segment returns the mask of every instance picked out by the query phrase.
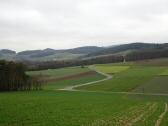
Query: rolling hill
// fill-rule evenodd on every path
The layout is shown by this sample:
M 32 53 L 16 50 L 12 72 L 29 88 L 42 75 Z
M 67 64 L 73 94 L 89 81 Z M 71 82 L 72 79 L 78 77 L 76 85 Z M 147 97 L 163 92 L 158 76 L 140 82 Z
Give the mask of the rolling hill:
M 138 43 L 140 42 L 136 43 L 124 44 L 121 45 L 105 47 L 89 46 L 80 47 L 76 48 L 70 49 L 57 50 L 48 48 L 41 50 L 28 50 L 17 53 L 14 51 L 5 49 L 1 50 L 0 51 L 0 59 L 10 60 L 15 61 L 55 61 L 66 60 L 85 59 L 97 57 L 101 57 L 111 55 L 120 55 L 124 56 L 133 53 L 152 52 L 157 52 L 165 50 L 168 50 L 168 43 L 161 44 L 147 43 Z
M 131 44 L 126 44 L 115 46 L 108 47 L 96 52 L 88 54 L 87 57 L 98 56 L 105 55 L 114 54 L 118 54 L 123 55 L 136 51 L 152 50 L 156 50 L 157 48 L 157 50 L 162 49 L 168 49 L 168 43 L 161 44 L 145 43 L 129 43 Z
M 86 47 L 72 48 L 74 49 L 57 50 L 48 48 L 43 50 L 28 50 L 16 53 L 15 51 L 5 49 L 1 50 L 0 51 L 0 59 L 16 61 L 26 61 L 24 60 L 33 61 L 47 61 L 64 60 L 69 60 L 76 59 L 82 56 L 89 55 L 87 54 L 93 53 L 97 51 L 99 51 L 103 49 L 102 47 L 90 46 L 84 46 Z

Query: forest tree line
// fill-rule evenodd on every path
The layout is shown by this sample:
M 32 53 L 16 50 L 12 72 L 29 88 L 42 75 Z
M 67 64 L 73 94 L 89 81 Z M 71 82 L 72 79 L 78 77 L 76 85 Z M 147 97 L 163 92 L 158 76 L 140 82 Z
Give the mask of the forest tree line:
M 148 49 L 148 50 L 139 51 L 135 51 L 126 55 L 125 58 L 126 61 L 135 61 L 139 60 L 152 59 L 161 58 L 168 57 L 168 49 L 160 49 L 152 50 Z
M 134 51 L 130 53 L 123 55 L 111 55 L 95 57 L 86 59 L 73 60 L 65 61 L 55 61 L 37 62 L 26 62 L 24 63 L 28 66 L 28 70 L 36 70 L 51 69 L 67 67 L 76 66 L 80 66 L 96 64 L 114 63 L 124 62 L 131 61 L 135 61 L 149 59 L 161 58 L 168 57 L 168 49 L 156 49 L 152 50 L 148 49 L 149 50 Z
M 0 61 L 0 91 L 10 91 L 27 90 L 36 90 L 41 89 L 41 85 L 40 81 L 38 81 L 35 77 L 31 77 L 26 74 L 25 71 L 26 70 L 24 65 L 20 63 L 9 62 L 5 61 Z
M 38 62 L 25 62 L 25 66 L 26 64 L 28 68 L 28 70 L 38 70 L 53 69 L 67 67 L 78 66 L 82 66 L 96 64 L 102 64 L 111 62 L 113 63 L 118 62 L 122 62 L 123 60 L 123 56 L 106 56 L 102 57 L 98 57 L 89 59 L 81 60 L 76 60 L 60 61 L 54 61 Z

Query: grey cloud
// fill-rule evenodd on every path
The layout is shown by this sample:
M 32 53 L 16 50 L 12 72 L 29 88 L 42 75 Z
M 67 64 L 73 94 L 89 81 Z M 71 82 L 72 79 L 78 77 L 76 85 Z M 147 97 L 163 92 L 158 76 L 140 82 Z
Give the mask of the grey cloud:
M 1 48 L 9 48 L 18 50 L 18 51 L 26 49 L 37 49 L 50 47 L 53 48 L 69 48 L 78 46 L 89 45 L 96 45 L 103 46 L 115 44 L 123 42 L 143 41 L 146 42 L 167 42 L 168 38 L 167 36 L 168 28 L 168 7 L 167 9 L 168 1 L 166 0 L 39 0 L 6 0 L 4 1 L 0 1 L 0 40 Z

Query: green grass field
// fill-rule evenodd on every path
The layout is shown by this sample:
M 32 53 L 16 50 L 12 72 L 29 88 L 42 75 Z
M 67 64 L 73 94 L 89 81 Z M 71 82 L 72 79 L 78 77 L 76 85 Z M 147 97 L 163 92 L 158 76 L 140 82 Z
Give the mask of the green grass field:
M 168 94 L 168 76 L 160 76 L 156 77 L 145 83 L 146 84 L 141 85 L 134 90 L 135 92 L 139 92 L 143 93 L 147 92 L 145 93 L 164 93 Z
M 50 82 L 48 82 L 42 87 L 45 89 L 50 90 L 48 89 L 52 90 L 61 89 L 66 87 L 67 86 L 71 86 L 79 84 L 86 83 L 93 81 L 99 80 L 105 78 L 103 75 L 98 74 L 94 73 L 96 74 L 87 74 L 83 76 L 72 77 L 68 78 L 65 78 L 63 77 L 67 77 L 75 75 L 79 75 L 79 74 L 91 71 L 91 70 L 86 67 L 85 68 L 77 67 L 67 67 L 69 68 L 53 69 L 38 71 L 36 71 L 28 72 L 28 74 L 33 76 L 34 75 L 41 75 L 46 76 L 50 78 L 63 78 L 63 79 Z
M 116 66 L 102 65 L 96 65 L 95 68 L 100 71 L 106 73 L 114 74 L 115 73 L 119 73 L 128 69 L 129 69 L 130 66 Z
M 99 126 L 97 125 L 106 126 L 110 126 L 117 125 L 122 126 L 128 124 L 132 122 L 142 114 L 144 114 L 142 121 L 138 121 L 134 124 L 139 125 L 145 124 L 149 126 L 153 126 L 155 123 L 158 117 L 164 109 L 163 100 L 162 102 L 150 101 L 146 101 L 131 99 L 124 95 L 103 93 L 76 92 L 54 91 L 31 91 L 29 92 L 22 92 L 4 93 L 0 93 L 0 126 L 47 126 L 45 125 L 52 126 Z
M 27 74 L 32 75 L 40 75 L 53 76 L 59 78 L 59 77 L 63 77 L 77 74 L 85 72 L 90 71 L 87 67 L 83 68 L 79 67 L 69 67 L 67 68 L 53 69 L 44 70 L 38 71 L 33 71 L 27 72 Z
M 168 76 L 168 67 L 165 71 L 164 69 L 164 73 L 163 71 L 160 75 L 163 75 L 164 77 L 164 75 L 167 76 Z
M 96 91 L 117 91 L 121 92 L 130 91 L 143 84 L 159 74 L 166 68 L 164 67 L 156 67 L 138 66 L 131 66 L 130 68 L 124 71 L 113 75 L 113 78 L 110 80 L 109 80 L 95 84 L 86 86 L 80 87 L 77 89 Z
M 168 93 L 168 79 L 167 72 L 168 66 L 167 59 L 153 60 L 153 64 L 151 66 L 148 64 L 152 63 L 152 60 L 148 61 L 134 62 L 127 63 L 95 65 L 95 68 L 103 72 L 112 74 L 113 78 L 109 80 L 86 86 L 78 87 L 81 91 L 66 91 L 56 90 L 70 86 L 100 80 L 104 78 L 104 76 L 99 74 L 88 74 L 81 76 L 75 76 L 83 73 L 90 72 L 89 68 L 74 67 L 39 71 L 28 72 L 29 75 L 44 75 L 45 77 L 62 78 L 64 79 L 46 83 L 42 91 L 31 91 L 9 92 L 0 92 L 0 126 L 117 126 L 154 126 L 159 117 L 164 111 L 165 107 L 165 103 L 168 103 L 168 96 L 155 96 L 149 95 L 127 94 L 121 94 L 116 92 L 140 92 L 144 91 L 146 93 Z M 161 122 L 160 126 L 167 126 L 168 122 L 168 111 Z M 65 78 L 63 77 L 70 77 L 71 78 Z
M 81 77 L 69 79 L 64 80 L 60 80 L 56 82 L 50 82 L 44 86 L 44 89 L 51 89 L 49 90 L 56 89 L 62 89 L 68 86 L 72 86 L 80 84 L 87 83 L 93 81 L 95 81 L 105 78 L 105 77 L 99 74 L 95 74 L 93 75 L 88 75 Z

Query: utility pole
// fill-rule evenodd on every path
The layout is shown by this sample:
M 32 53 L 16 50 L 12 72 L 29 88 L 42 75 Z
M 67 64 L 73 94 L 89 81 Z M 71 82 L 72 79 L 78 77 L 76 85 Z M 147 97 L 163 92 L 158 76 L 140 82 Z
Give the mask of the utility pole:
M 124 54 L 123 57 L 123 63 L 127 62 L 126 61 Z

